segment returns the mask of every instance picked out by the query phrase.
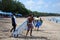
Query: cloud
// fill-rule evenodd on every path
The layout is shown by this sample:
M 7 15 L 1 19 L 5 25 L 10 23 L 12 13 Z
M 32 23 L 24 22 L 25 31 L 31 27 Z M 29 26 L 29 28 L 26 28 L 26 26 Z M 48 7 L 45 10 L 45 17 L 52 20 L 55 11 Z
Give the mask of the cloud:
M 20 0 L 20 2 L 22 2 L 25 6 L 26 8 L 32 10 L 33 11 L 37 11 L 48 12 L 58 12 L 60 9 L 59 10 L 60 6 L 60 1 L 58 0 L 54 1 L 56 0 Z M 58 11 L 56 11 L 56 10 L 57 10 Z
M 34 11 L 34 10 L 38 10 L 43 7 L 43 8 L 47 8 L 49 5 L 42 0 L 37 0 L 39 1 L 35 0 L 25 0 L 25 2 L 23 3 L 26 7 L 27 8 Z
M 26 0 L 23 4 L 27 7 L 25 8 L 31 9 L 34 5 L 34 1 L 30 0 Z
M 58 3 L 56 3 L 51 6 L 55 7 L 60 7 L 60 2 Z

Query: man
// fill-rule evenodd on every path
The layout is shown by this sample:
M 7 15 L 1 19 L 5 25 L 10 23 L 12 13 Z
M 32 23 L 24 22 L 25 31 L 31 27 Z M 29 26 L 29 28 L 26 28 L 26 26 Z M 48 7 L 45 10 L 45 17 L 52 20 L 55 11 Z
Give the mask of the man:
M 11 21 L 12 19 L 12 24 L 13 28 L 11 29 L 11 33 L 13 29 L 13 33 L 15 31 L 16 27 L 16 18 L 14 12 L 12 15 Z
M 36 23 L 35 27 L 37 28 L 37 32 L 42 24 L 42 20 L 38 15 L 36 19 L 35 18 L 36 22 Z
M 32 23 L 34 19 L 32 14 L 30 14 L 27 20 L 28 20 L 27 23 L 28 28 L 27 31 L 26 35 L 27 37 L 29 30 L 30 32 L 30 36 L 32 36 L 32 31 L 33 27 Z

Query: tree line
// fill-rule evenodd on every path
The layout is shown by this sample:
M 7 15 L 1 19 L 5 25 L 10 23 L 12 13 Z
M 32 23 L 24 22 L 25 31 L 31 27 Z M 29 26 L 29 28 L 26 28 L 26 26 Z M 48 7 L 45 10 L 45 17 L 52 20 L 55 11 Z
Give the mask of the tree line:
M 33 11 L 27 9 L 27 8 L 24 6 L 25 5 L 20 2 L 15 0 L 16 1 L 12 0 L 3 0 L 1 1 L 0 2 L 0 10 L 7 12 L 18 13 L 23 14 L 21 15 L 26 16 L 30 14 L 31 13 L 35 16 L 55 16 L 60 15 L 60 14 L 56 14 L 50 13 L 51 14 L 41 12 Z

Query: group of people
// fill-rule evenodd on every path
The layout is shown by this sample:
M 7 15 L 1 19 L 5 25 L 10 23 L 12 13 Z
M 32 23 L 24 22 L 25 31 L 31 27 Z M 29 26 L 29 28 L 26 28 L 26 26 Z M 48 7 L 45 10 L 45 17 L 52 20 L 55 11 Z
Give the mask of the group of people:
M 42 19 L 38 17 L 36 18 L 34 18 L 32 14 L 30 14 L 27 19 L 27 30 L 26 35 L 27 37 L 29 30 L 30 32 L 30 36 L 32 36 L 32 31 L 34 27 L 33 28 L 33 23 L 37 29 L 38 30 L 39 30 L 39 26 L 40 27 L 42 23 Z M 13 32 L 11 31 L 15 32 L 16 26 L 17 26 L 16 21 L 15 13 L 14 15 L 13 13 L 11 20 L 12 18 L 12 24 L 13 28 L 9 31 Z

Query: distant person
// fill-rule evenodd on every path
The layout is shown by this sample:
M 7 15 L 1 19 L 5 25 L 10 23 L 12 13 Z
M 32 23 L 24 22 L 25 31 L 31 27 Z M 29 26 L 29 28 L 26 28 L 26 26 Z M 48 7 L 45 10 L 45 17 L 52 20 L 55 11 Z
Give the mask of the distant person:
M 32 34 L 33 24 L 32 23 L 34 19 L 32 14 L 29 15 L 27 21 L 28 19 L 27 24 L 28 27 L 26 35 L 27 37 L 29 30 L 30 32 L 30 36 L 32 36 Z
M 12 24 L 13 28 L 9 31 L 12 32 L 13 29 L 13 33 L 15 31 L 17 23 L 16 25 L 16 18 L 14 12 L 12 15 L 11 21 L 12 19 Z
M 42 24 L 42 19 L 37 16 L 36 20 L 35 18 L 36 21 L 36 25 L 35 26 L 37 29 L 38 32 L 39 28 Z

